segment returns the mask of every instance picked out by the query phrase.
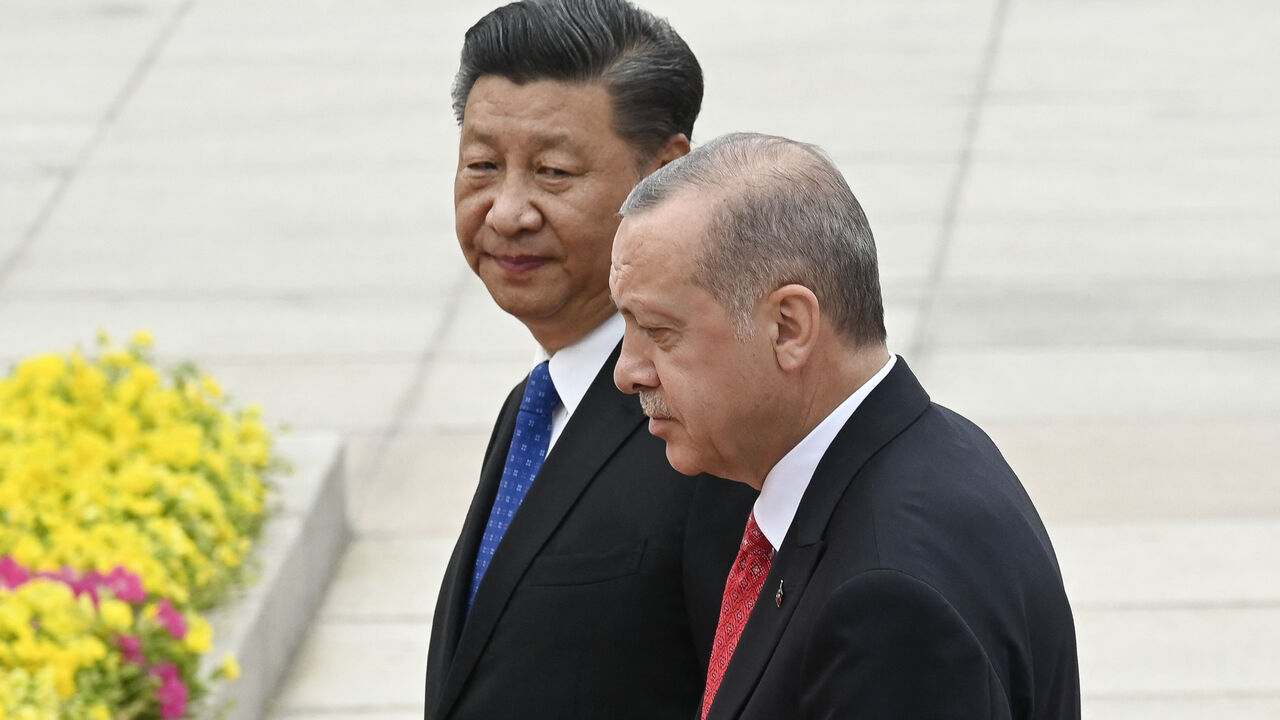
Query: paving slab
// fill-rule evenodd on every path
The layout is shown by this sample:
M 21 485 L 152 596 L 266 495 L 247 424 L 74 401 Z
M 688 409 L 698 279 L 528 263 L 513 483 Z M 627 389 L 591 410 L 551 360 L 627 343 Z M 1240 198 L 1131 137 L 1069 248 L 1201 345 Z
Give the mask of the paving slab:
M 1075 217 L 1152 219 L 1209 216 L 1267 217 L 1275 214 L 1275 198 L 1280 191 L 1280 175 L 1272 156 L 1244 160 L 1238 156 L 1222 157 L 1192 155 L 1165 158 L 1147 163 L 1136 163 L 1126 157 L 1019 160 L 980 159 L 972 165 L 961 214 L 964 219 Z
M 428 234 L 410 235 L 397 228 L 369 228 L 332 226 L 321 232 L 288 236 L 277 235 L 266 224 L 243 222 L 234 230 L 223 224 L 185 230 L 137 227 L 114 232 L 61 227 L 30 248 L 7 284 L 9 296 L 40 297 L 95 294 L 132 295 L 209 295 L 269 297 L 340 294 L 432 296 L 447 291 L 462 271 Z M 149 261 L 136 260 L 143 253 Z
M 454 546 L 454 538 L 422 539 L 416 536 L 403 538 L 375 538 L 358 540 L 352 543 L 336 572 L 333 586 L 319 611 L 322 621 L 339 623 L 372 620 L 417 623 L 431 622 L 441 581 Z
M 0 246 L 0 260 L 6 259 L 18 248 L 45 205 L 54 193 L 59 183 L 58 170 L 21 171 L 26 177 L 19 176 L 19 170 L 11 177 L 0 176 Z
M 277 699 L 275 710 L 289 712 L 354 712 L 376 710 L 380 712 L 411 713 L 422 709 L 427 644 L 430 628 L 428 623 L 366 622 L 330 622 L 317 625 L 300 652 L 291 675 Z
M 1198 349 L 1122 346 L 1082 347 L 935 348 L 924 362 L 913 365 L 934 400 L 982 423 L 1016 419 L 1027 421 L 1076 418 L 1166 420 L 1249 418 L 1260 419 L 1275 418 L 1280 404 L 1280 349 Z
M 1020 61 L 1001 63 L 997 75 L 997 86 L 1019 92 L 1073 98 L 1079 95 L 1107 98 L 1140 95 L 1154 100 L 1173 99 L 1191 102 L 1224 95 L 1239 95 L 1251 104 L 1266 103 L 1276 107 L 1272 48 L 1280 13 L 1274 4 L 1261 0 L 1239 0 L 1232 4 L 1232 12 L 1207 15 L 1205 6 L 1192 0 L 1173 0 L 1162 3 L 1065 5 L 1047 0 L 1023 0 L 1012 5 L 1003 39 L 1004 51 Z M 1061 62 L 1065 53 L 1073 59 L 1068 63 Z
M 1189 147 L 1194 147 L 1196 153 L 1214 157 L 1265 158 L 1280 153 L 1280 134 L 1274 127 L 1275 110 L 1265 107 L 1267 98 L 1245 95 L 1238 98 L 1220 97 L 1205 103 L 1196 96 L 1155 97 L 1135 93 L 1124 97 L 1091 99 L 1046 97 L 1034 103 L 1015 91 L 1003 96 L 998 85 L 985 111 L 974 145 L 976 155 L 1010 162 L 1032 156 L 1064 161 L 1085 157 L 1121 159 L 1148 164 L 1186 155 Z M 1228 108 L 1224 105 L 1254 103 L 1254 108 Z M 1167 66 L 1170 59 L 1160 58 Z
M 164 232 L 177 237 L 216 230 L 229 237 L 242 232 L 259 229 L 287 237 L 332 234 L 335 222 L 343 228 L 371 233 L 414 226 L 427 227 L 433 209 L 449 208 L 452 178 L 415 169 L 351 170 L 210 175 L 199 171 L 187 175 L 89 170 L 80 175 L 62 202 L 49 230 L 55 234 L 67 227 L 82 234 L 92 232 L 126 236 L 135 232 Z
M 240 59 L 235 56 L 203 59 L 181 57 L 182 37 L 175 38 L 175 55 L 167 55 L 167 61 L 149 74 L 147 83 L 129 113 L 146 112 L 161 117 L 191 117 L 196 109 L 208 110 L 203 123 L 242 127 L 270 118 L 273 123 L 292 121 L 302 123 L 334 113 L 350 113 L 358 109 L 365 115 L 380 107 L 410 107 L 421 92 L 403 92 L 422 81 L 421 60 L 416 58 L 348 58 L 320 53 L 294 58 Z
M 1266 217 L 1209 215 L 1194 217 L 1136 219 L 1084 217 L 1073 218 L 968 220 L 956 227 L 946 261 L 948 280 L 1022 280 L 1027 282 L 1071 280 L 1085 282 L 1097 279 L 1116 282 L 1159 280 L 1268 280 L 1280 275 L 1280 245 L 1271 234 L 1276 221 Z
M 1205 607 L 1182 609 L 1075 610 L 1080 659 L 1082 689 L 1086 694 L 1105 697 L 1214 696 L 1230 695 L 1280 697 L 1280 606 L 1265 607 Z
M 902 300 L 900 288 L 907 287 L 919 288 L 930 280 L 942 230 L 941 221 L 914 220 L 886 217 L 881 217 L 868 207 L 863 206 L 875 239 L 883 292 L 886 302 Z
M 71 166 L 92 129 L 86 123 L 74 121 L 22 120 L 14 118 L 0 124 L 0 182 L 5 183 L 57 178 Z M 0 185 L 7 200 L 19 189 Z M 1 207 L 9 210 L 18 207 L 6 201 Z
M 880 223 L 897 221 L 901 223 L 940 224 L 946 209 L 949 191 L 955 180 L 958 164 L 951 158 L 944 161 L 890 162 L 857 158 L 856 155 L 838 155 L 833 152 L 832 156 L 867 215 L 873 231 L 877 230 Z
M 1267 519 L 1244 518 L 1158 522 L 1117 521 L 1088 523 L 1055 523 L 1050 529 L 1073 608 L 1080 610 L 1104 609 L 1209 608 L 1220 606 L 1247 608 L 1280 607 L 1280 545 L 1280 516 Z
M 483 432 L 491 430 L 495 418 L 508 394 L 527 375 L 534 365 L 535 346 L 531 344 L 525 357 L 513 357 L 502 359 L 466 359 L 440 358 L 435 361 L 421 389 L 416 395 L 412 405 L 413 409 L 406 419 L 405 427 L 412 430 L 469 431 Z
M 463 263 L 455 261 L 455 267 L 462 267 L 463 278 L 458 286 L 457 304 L 449 312 L 447 329 L 441 338 L 439 350 L 441 358 L 460 360 L 498 360 L 533 361 L 537 346 L 522 323 L 503 311 L 496 305 L 483 285 Z M 461 253 L 455 248 L 450 249 L 460 257 Z M 495 383 L 502 386 L 504 378 Z M 522 372 L 510 385 L 523 376 Z
M 262 172 L 277 174 L 285 171 L 411 168 L 426 172 L 455 165 L 457 148 L 428 141 L 457 131 L 441 104 L 425 106 L 409 101 L 401 106 L 328 114 L 314 113 L 302 120 L 268 116 L 235 126 L 225 121 L 213 122 L 193 108 L 187 116 L 165 116 L 134 111 L 114 126 L 109 144 L 95 153 L 94 166 L 103 170 L 187 172 L 196 167 L 213 172 Z
M 91 124 L 98 122 L 103 110 L 114 100 L 137 65 L 164 32 L 180 5 L 176 0 L 137 0 L 128 4 L 49 2 L 37 0 L 15 0 L 6 3 L 4 23 L 0 31 L 0 124 L 18 120 L 64 121 L 71 119 Z
M 175 297 L 136 296 L 123 298 L 86 296 L 25 298 L 0 291 L 0 343 L 5 355 L 14 357 L 77 344 L 91 349 L 99 327 L 122 341 L 138 329 L 147 329 L 164 343 L 159 349 L 164 358 L 197 358 L 244 362 L 263 361 L 352 361 L 364 358 L 385 361 L 415 362 L 427 351 L 443 319 L 436 309 L 442 305 L 443 293 L 403 297 L 322 296 L 284 297 Z M 402 332 L 412 326 L 415 333 Z
M 1028 489 L 1043 516 L 1052 522 L 1135 523 L 1138 528 L 1150 521 L 1241 518 L 1263 520 L 1280 518 L 1280 483 L 1275 482 L 1275 468 L 1280 466 L 1280 420 L 1181 420 L 1088 418 L 1044 421 L 1021 418 L 1015 421 L 982 423 Z
M 297 358 L 265 362 L 226 361 L 215 359 L 200 363 L 201 367 L 215 377 L 239 402 L 260 402 L 266 410 L 265 416 L 268 421 L 303 430 L 328 428 L 341 432 L 389 428 L 394 422 L 407 390 L 413 386 L 419 367 L 415 361 L 380 361 L 365 359 L 344 362 L 318 357 L 308 362 Z
M 1150 698 L 1122 699 L 1099 698 L 1086 696 L 1083 705 L 1084 717 L 1090 720 L 1219 720 L 1226 717 L 1235 720 L 1273 720 L 1280 716 L 1280 697 L 1263 698 L 1179 697 L 1172 699 L 1154 699 Z
M 492 417 L 488 428 L 465 432 L 420 431 L 404 430 L 389 438 L 364 438 L 351 441 L 351 449 L 361 464 L 358 469 L 363 472 L 361 491 L 353 509 L 353 522 L 358 532 L 367 537 L 418 537 L 455 539 L 466 513 L 479 478 L 481 462 L 491 434 Z M 363 452 L 368 453 L 368 459 L 358 456 Z
M 1183 279 L 1058 277 L 1053 279 L 1008 277 L 948 281 L 938 289 L 932 341 L 949 349 L 1030 346 L 1103 347 L 1202 348 L 1207 350 L 1280 349 L 1280 274 L 1268 277 L 1246 278 Z

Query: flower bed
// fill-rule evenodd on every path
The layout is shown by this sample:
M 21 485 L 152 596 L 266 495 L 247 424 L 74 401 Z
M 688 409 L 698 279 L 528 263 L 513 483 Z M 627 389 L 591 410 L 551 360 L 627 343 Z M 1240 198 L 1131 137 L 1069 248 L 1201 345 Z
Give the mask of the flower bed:
M 114 347 L 104 338 L 98 356 L 45 354 L 22 361 L 0 384 L 0 718 L 135 720 L 188 717 L 206 691 L 206 678 L 198 677 L 199 657 L 210 650 L 213 632 L 201 614 L 247 580 L 246 559 L 265 519 L 266 477 L 273 468 L 271 441 L 256 408 L 233 411 L 216 382 L 189 365 L 180 368 L 166 381 L 149 360 L 150 338 L 141 333 L 125 348 Z M 216 674 L 233 679 L 238 669 L 229 657 Z

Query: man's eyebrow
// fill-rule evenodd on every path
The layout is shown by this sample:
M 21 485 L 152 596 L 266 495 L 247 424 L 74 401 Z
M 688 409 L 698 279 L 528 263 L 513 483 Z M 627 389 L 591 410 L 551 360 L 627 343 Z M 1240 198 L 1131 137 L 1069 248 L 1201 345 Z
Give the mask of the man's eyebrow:
M 532 138 L 532 145 L 539 149 L 546 149 L 564 145 L 571 144 L 572 136 L 566 132 L 555 132 L 537 135 Z
M 621 315 L 638 320 L 637 312 L 644 315 L 646 324 L 657 323 L 675 328 L 683 327 L 684 323 L 671 314 L 661 309 L 645 305 L 642 299 L 639 309 L 635 309 L 631 306 L 618 306 L 615 298 L 615 305 Z

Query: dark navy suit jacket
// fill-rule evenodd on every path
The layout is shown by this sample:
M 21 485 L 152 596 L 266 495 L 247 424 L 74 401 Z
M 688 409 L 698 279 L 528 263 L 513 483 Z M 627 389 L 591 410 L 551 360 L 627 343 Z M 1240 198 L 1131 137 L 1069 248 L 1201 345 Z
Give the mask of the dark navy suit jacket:
M 1078 665 L 1073 619 L 1050 540 L 1025 490 L 990 439 L 972 423 L 931 401 L 902 358 L 855 411 L 820 462 L 780 548 L 709 713 L 709 720 L 925 719 L 1079 719 L 1080 713 Z
M 512 390 L 495 426 L 475 495 L 443 580 L 429 646 L 426 697 L 426 720 L 575 719 L 690 719 L 697 713 L 723 590 L 755 493 L 745 485 L 707 476 L 692 478 L 677 474 L 666 461 L 664 442 L 650 435 L 636 397 L 623 394 L 613 385 L 614 350 L 557 440 L 502 541 L 478 591 L 470 619 L 466 621 L 466 596 L 476 553 L 501 476 L 524 384 Z

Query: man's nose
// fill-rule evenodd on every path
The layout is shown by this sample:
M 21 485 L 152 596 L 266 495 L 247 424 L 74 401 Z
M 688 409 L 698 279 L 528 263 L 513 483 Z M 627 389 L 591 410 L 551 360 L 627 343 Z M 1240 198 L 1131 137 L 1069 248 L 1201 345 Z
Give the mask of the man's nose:
M 536 232 L 542 224 L 542 215 L 533 202 L 532 187 L 516 173 L 506 173 L 497 189 L 496 193 L 486 218 L 487 223 L 500 235 L 506 237 L 513 237 L 525 232 Z
M 657 387 L 657 377 L 652 365 L 641 355 L 635 351 L 634 344 L 624 336 L 621 352 L 614 369 L 614 375 L 615 385 L 623 392 L 629 394 L 635 394 L 642 390 Z

